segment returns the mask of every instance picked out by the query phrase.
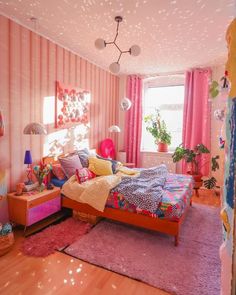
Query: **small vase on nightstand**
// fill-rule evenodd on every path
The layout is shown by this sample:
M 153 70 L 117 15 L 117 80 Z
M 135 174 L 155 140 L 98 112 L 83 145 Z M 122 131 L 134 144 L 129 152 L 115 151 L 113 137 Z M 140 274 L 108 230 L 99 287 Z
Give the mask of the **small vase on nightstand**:
M 40 193 L 41 192 L 45 189 L 45 186 L 43 182 L 43 179 L 40 178 L 38 179 L 39 185 L 37 189 Z

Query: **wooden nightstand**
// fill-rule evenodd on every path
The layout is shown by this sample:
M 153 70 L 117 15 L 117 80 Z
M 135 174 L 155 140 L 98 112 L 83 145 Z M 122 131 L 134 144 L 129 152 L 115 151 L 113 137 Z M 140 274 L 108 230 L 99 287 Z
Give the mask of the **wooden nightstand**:
M 9 219 L 11 221 L 25 226 L 25 230 L 29 226 L 57 212 L 61 210 L 61 201 L 60 188 L 54 187 L 53 190 L 45 190 L 42 192 L 33 191 L 29 192 L 25 192 L 20 196 L 15 195 L 15 192 L 8 194 Z

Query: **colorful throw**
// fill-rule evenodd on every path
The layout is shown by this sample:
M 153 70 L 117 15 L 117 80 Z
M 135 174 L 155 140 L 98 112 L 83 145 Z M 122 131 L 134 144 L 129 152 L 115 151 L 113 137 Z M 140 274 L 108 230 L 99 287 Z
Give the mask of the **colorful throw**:
M 144 169 L 140 171 L 140 175 L 134 178 L 124 177 L 122 180 L 111 192 L 117 192 L 123 194 L 125 199 L 130 203 L 143 210 L 147 210 L 153 213 L 157 210 L 160 202 L 162 198 L 164 191 L 163 189 L 165 182 L 167 174 L 167 169 L 165 165 L 160 165 L 160 166 L 148 169 Z
M 138 213 L 150 216 L 156 218 L 163 218 L 175 221 L 179 220 L 185 210 L 186 207 L 189 203 L 192 195 L 193 185 L 193 181 L 192 177 L 188 175 L 174 174 L 168 174 L 166 180 L 164 188 L 164 193 L 157 209 L 154 213 L 147 210 L 143 210 L 132 204 L 128 202 L 124 195 L 114 190 L 112 192 L 109 196 L 106 205 L 108 207 L 131 212 Z

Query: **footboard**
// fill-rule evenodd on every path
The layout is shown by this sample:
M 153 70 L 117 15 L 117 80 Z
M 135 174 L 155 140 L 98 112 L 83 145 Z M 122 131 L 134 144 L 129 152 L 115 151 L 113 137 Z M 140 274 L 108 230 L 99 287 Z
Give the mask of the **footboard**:
M 187 209 L 185 212 L 179 220 L 180 221 L 172 221 L 164 219 L 155 218 L 141 214 L 134 213 L 111 208 L 105 208 L 104 212 L 99 211 L 86 204 L 75 201 L 66 197 L 62 197 L 62 207 L 73 209 L 73 210 L 96 216 L 102 217 L 121 222 L 147 229 L 152 230 L 171 235 L 175 237 L 175 246 L 177 246 L 179 242 L 179 235 L 180 227 L 184 219 Z

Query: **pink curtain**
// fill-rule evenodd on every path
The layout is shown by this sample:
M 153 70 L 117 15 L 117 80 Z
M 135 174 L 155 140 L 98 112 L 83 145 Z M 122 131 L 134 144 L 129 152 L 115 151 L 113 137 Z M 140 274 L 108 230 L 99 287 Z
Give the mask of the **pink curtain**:
M 209 92 L 209 80 L 211 76 L 211 69 L 193 69 L 186 72 L 185 83 L 185 95 L 184 108 L 183 131 L 183 145 L 188 148 L 192 148 L 198 144 L 202 143 L 210 150 L 210 122 L 211 118 L 210 113 Z M 200 167 L 201 167 L 200 172 L 204 175 L 208 175 L 209 171 L 209 164 L 204 165 L 209 159 L 211 155 L 202 156 Z M 187 166 L 185 162 L 183 162 L 182 167 L 182 172 L 185 173 L 187 172 Z
M 131 163 L 135 163 L 136 167 L 139 167 L 140 163 L 140 151 L 141 141 L 142 119 L 142 79 L 137 76 L 128 76 L 127 81 L 127 98 L 131 99 L 132 104 L 131 108 L 127 111 L 126 118 L 125 130 L 126 140 L 125 139 L 126 146 L 127 162 Z

